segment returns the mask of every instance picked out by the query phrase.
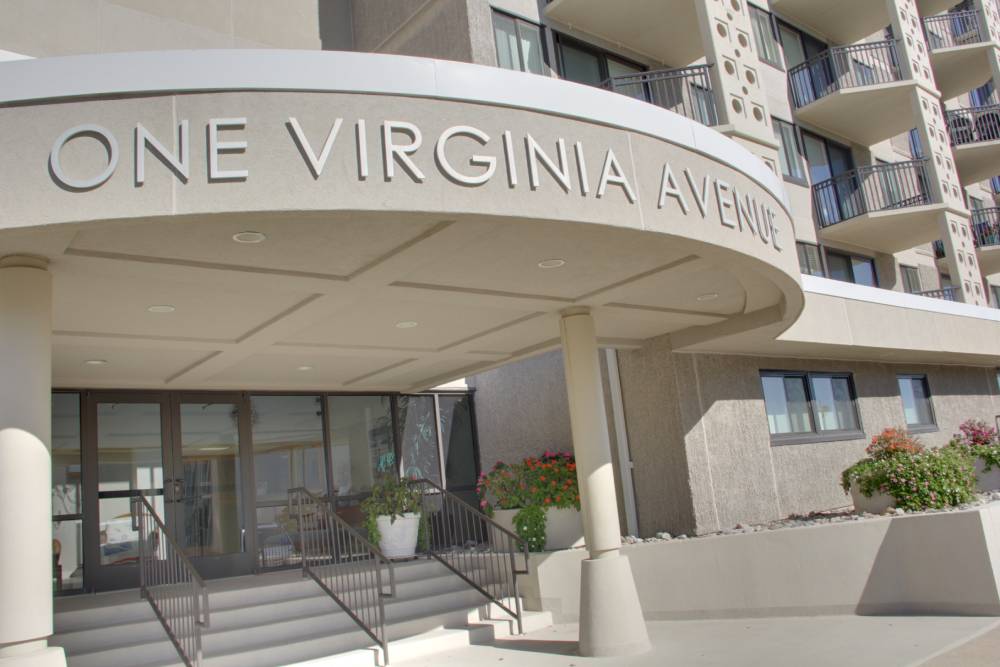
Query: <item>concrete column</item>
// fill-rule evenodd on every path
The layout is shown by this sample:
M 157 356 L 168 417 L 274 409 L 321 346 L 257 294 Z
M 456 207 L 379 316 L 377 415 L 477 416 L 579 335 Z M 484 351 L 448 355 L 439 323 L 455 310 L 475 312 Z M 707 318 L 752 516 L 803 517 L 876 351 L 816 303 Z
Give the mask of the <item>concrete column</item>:
M 0 667 L 65 667 L 66 662 L 62 648 L 47 647 L 47 638 L 53 633 L 52 590 L 51 494 L 51 280 L 46 259 L 24 256 L 0 257 L 0 537 Z
M 621 656 L 642 653 L 651 648 L 628 558 L 620 556 L 621 534 L 607 421 L 603 394 L 594 321 L 588 308 L 573 308 L 562 313 L 561 332 L 570 417 L 586 542 L 590 557 L 582 562 L 580 609 L 580 651 L 583 656 Z

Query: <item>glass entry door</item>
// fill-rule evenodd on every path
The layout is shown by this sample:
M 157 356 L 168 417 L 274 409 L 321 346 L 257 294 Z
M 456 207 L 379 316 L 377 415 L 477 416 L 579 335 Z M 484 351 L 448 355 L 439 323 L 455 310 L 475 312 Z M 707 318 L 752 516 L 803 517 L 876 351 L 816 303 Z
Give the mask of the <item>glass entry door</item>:
M 204 577 L 233 576 L 252 572 L 254 563 L 252 543 L 253 537 L 246 529 L 254 523 L 248 522 L 247 511 L 252 487 L 249 478 L 249 413 L 240 394 L 185 394 L 172 395 L 171 405 L 173 428 L 169 473 L 164 480 L 166 503 L 171 506 L 176 540 Z

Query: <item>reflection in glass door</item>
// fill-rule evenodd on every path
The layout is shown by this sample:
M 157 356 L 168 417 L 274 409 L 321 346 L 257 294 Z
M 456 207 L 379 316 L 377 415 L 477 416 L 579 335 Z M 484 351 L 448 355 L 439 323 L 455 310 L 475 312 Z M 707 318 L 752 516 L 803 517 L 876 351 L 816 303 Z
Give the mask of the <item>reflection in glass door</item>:
M 183 395 L 174 402 L 173 410 L 176 425 L 171 469 L 172 474 L 167 480 L 168 498 L 174 506 L 177 541 L 202 574 L 209 577 L 242 574 L 252 572 L 253 560 L 247 542 L 245 507 L 247 495 L 244 458 L 248 455 L 241 447 L 243 428 L 240 396 L 203 395 Z

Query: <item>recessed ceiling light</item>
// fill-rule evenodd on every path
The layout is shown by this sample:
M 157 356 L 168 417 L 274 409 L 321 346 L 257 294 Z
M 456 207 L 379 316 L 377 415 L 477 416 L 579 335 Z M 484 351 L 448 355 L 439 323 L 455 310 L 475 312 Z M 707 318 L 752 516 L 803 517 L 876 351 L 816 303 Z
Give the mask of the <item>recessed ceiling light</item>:
M 244 244 L 259 244 L 266 240 L 266 235 L 262 233 L 253 231 L 245 231 L 234 234 L 231 238 L 236 242 Z
M 307 365 L 297 366 L 297 370 L 302 372 L 309 371 L 313 369 L 313 366 Z
M 101 359 L 91 359 L 84 361 L 84 365 L 99 366 L 106 365 L 108 361 Z
M 719 294 L 715 292 L 708 293 L 702 294 L 697 297 L 697 301 L 702 302 L 714 300 L 718 298 Z
M 566 263 L 566 261 L 562 259 L 556 258 L 541 261 L 538 263 L 538 267 L 544 269 L 551 269 L 563 267 Z
M 402 321 L 395 324 L 395 327 L 399 329 L 409 329 L 414 328 L 418 326 L 418 322 L 414 321 Z
M 172 313 L 177 309 L 172 305 L 162 304 L 164 305 L 152 305 L 147 308 L 147 311 L 151 313 Z

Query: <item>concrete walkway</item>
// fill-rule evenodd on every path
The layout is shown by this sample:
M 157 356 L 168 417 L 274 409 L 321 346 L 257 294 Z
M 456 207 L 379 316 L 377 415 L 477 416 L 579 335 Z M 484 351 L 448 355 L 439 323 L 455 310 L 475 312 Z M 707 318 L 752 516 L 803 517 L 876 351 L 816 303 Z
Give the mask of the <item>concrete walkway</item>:
M 521 637 L 499 640 L 491 645 L 471 647 L 397 664 L 409 667 L 475 666 L 544 667 L 662 667 L 670 665 L 689 667 L 741 666 L 796 667 L 905 667 L 920 665 L 928 667 L 975 667 L 1000 664 L 1000 619 L 977 617 L 911 617 L 827 616 L 807 617 L 647 622 L 654 651 L 634 658 L 596 659 L 576 656 L 577 625 L 559 625 Z

